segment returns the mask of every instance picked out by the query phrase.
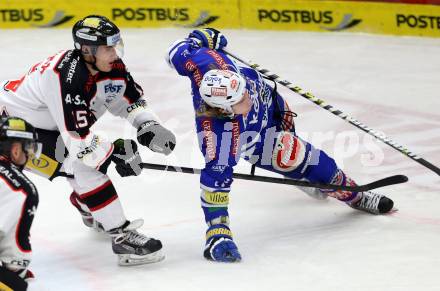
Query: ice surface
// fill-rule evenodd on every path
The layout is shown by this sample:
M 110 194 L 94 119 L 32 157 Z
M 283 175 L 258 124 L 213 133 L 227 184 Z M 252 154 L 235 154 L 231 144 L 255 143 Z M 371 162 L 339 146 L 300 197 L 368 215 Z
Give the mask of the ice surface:
M 71 191 L 67 183 L 61 178 L 52 183 L 31 175 L 39 189 L 40 204 L 32 231 L 33 259 L 31 267 L 37 278 L 32 290 L 75 291 L 110 290 L 293 290 L 297 291 L 324 290 L 328 291 L 439 290 L 438 277 L 440 270 L 440 183 L 439 176 L 384 144 L 368 142 L 368 137 L 359 130 L 299 96 L 280 88 L 299 116 L 296 120 L 297 131 L 336 157 L 346 171 L 362 184 L 388 175 L 405 174 L 411 179 L 407 184 L 385 188 L 381 191 L 394 199 L 399 212 L 386 216 L 374 216 L 357 212 L 334 200 L 314 201 L 297 189 L 288 186 L 242 181 L 234 182 L 230 206 L 231 226 L 243 257 L 240 264 L 219 264 L 206 261 L 202 256 L 205 227 L 199 201 L 198 175 L 146 171 L 139 177 L 121 179 L 112 169 L 110 173 L 129 218 L 143 218 L 147 221 L 141 231 L 162 240 L 167 258 L 162 263 L 133 267 L 118 267 L 108 239 L 85 228 L 68 198 Z M 275 32 L 236 30 L 223 32 L 228 36 L 230 49 L 242 57 L 259 63 L 375 129 L 384 131 L 389 137 L 440 167 L 440 74 L 440 39 L 374 36 L 354 34 Z M 189 81 L 173 72 L 164 61 L 165 50 L 175 39 L 187 36 L 187 29 L 125 29 L 123 33 L 126 54 L 125 61 L 134 76 L 143 87 L 152 107 L 164 122 L 178 135 L 178 145 L 172 157 L 164 158 L 143 149 L 142 154 L 146 161 L 199 167 L 203 164 L 196 145 Z M 35 63 L 60 50 L 72 47 L 70 30 L 1 30 L 0 80 L 19 78 Z M 104 131 L 112 138 L 133 136 L 134 132 L 126 122 L 108 115 L 97 123 L 96 129 Z M 347 143 L 348 137 L 363 141 L 359 146 Z M 245 162 L 237 167 L 242 173 L 250 169 Z

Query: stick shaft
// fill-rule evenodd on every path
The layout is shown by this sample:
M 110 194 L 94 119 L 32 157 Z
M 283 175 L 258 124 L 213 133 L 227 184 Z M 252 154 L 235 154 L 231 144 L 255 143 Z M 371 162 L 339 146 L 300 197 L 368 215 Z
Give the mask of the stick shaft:
M 392 176 L 363 185 L 355 186 L 346 186 L 326 184 L 316 183 L 311 183 L 306 181 L 302 181 L 284 178 L 268 177 L 264 176 L 252 175 L 237 173 L 233 173 L 233 178 L 238 179 L 272 183 L 298 186 L 332 190 L 340 190 L 358 192 L 366 191 L 382 187 L 406 182 L 408 178 L 402 175 L 398 175 Z M 148 169 L 165 171 L 178 172 L 192 174 L 200 174 L 201 170 L 193 168 L 158 164 L 142 163 L 141 165 L 143 169 Z
M 355 186 L 345 186 L 328 184 L 312 183 L 305 181 L 295 180 L 291 179 L 261 176 L 253 174 L 249 174 L 233 173 L 233 178 L 238 179 L 255 181 L 272 183 L 316 188 L 322 189 L 358 192 L 368 191 L 373 189 L 406 182 L 409 180 L 405 175 L 397 175 L 384 178 L 367 184 Z M 164 171 L 177 172 L 191 174 L 200 174 L 202 170 L 193 168 L 149 163 L 142 163 L 141 166 L 143 169 L 147 169 Z M 60 171 L 56 176 L 74 179 L 74 175 L 68 174 Z
M 301 88 L 284 79 L 266 69 L 262 68 L 257 64 L 248 62 L 237 56 L 225 49 L 223 49 L 224 52 L 234 58 L 246 65 L 250 66 L 268 78 L 282 85 L 324 109 L 330 112 L 376 138 L 420 164 L 431 170 L 440 176 L 440 168 L 434 165 L 408 149 L 394 141 L 381 132 L 375 130 L 340 110 L 328 104 L 323 100 L 316 97 L 311 92 L 306 92 Z

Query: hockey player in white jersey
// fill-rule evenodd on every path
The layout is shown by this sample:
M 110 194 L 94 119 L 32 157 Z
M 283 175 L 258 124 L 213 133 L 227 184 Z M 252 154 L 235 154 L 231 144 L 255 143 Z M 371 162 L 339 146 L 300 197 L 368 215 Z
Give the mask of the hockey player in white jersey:
M 33 277 L 33 273 L 27 269 L 31 259 L 30 230 L 38 204 L 38 194 L 35 186 L 22 172 L 23 167 L 29 158 L 36 157 L 41 153 L 41 145 L 37 140 L 37 135 L 33 127 L 22 119 L 13 117 L 0 118 L 0 241 L 0 290 L 12 290 L 21 291 L 27 289 L 27 281 Z
M 68 179 L 73 189 L 71 200 L 80 212 L 86 225 L 100 228 L 112 236 L 112 248 L 119 258 L 119 264 L 124 265 L 150 263 L 163 259 L 161 241 L 144 236 L 135 230 L 143 224 L 142 220 L 128 221 L 125 216 L 115 188 L 106 173 L 110 163 L 114 162 L 118 173 L 122 176 L 139 175 L 141 171 L 140 165 L 141 161 L 135 141 L 119 139 L 113 142 L 107 141 L 89 129 L 107 110 L 112 114 L 127 119 L 138 131 L 137 140 L 142 145 L 147 147 L 153 151 L 167 155 L 173 151 L 176 142 L 174 134 L 160 124 L 157 118 L 148 107 L 141 87 L 135 82 L 122 61 L 123 45 L 118 27 L 103 16 L 90 15 L 78 21 L 74 26 L 72 31 L 75 49 L 62 51 L 33 66 L 26 75 L 17 80 L 4 81 L 0 89 L 0 107 L 7 114 L 24 118 L 36 127 L 45 149 L 39 160 L 31 160 L 26 164 L 26 168 L 50 179 L 57 177 L 62 172 L 73 174 L 74 178 Z

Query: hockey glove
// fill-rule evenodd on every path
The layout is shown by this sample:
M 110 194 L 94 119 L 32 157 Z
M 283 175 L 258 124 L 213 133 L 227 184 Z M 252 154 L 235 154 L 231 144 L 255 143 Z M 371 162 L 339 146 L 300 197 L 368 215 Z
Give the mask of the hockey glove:
M 208 228 L 206 235 L 206 244 L 204 252 L 204 257 L 209 260 L 224 262 L 237 262 L 241 260 L 241 256 L 236 245 L 232 239 L 232 234 L 230 230 L 227 225 L 221 224 L 216 224 Z
M 227 46 L 227 40 L 223 34 L 219 31 L 213 28 L 203 28 L 205 29 L 200 29 L 192 31 L 189 35 L 189 38 L 195 39 L 199 46 L 204 47 L 205 47 L 216 50 L 221 50 L 222 48 Z
M 141 166 L 142 160 L 140 156 L 138 151 L 136 141 L 129 139 L 124 140 L 122 139 L 117 139 L 114 143 L 114 150 L 111 159 L 116 165 L 115 169 L 121 177 L 132 176 L 138 176 L 142 170 Z
M 138 127 L 137 138 L 139 143 L 149 148 L 150 150 L 167 155 L 171 153 L 175 147 L 176 142 L 176 138 L 174 134 L 169 130 L 164 127 L 157 122 L 152 120 L 153 121 L 148 121 L 140 125 L 139 129 Z

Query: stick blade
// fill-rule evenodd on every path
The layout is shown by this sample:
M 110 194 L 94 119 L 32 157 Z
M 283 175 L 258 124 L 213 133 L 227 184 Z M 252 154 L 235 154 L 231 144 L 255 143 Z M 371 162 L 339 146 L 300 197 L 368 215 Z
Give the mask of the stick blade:
M 374 189 L 392 185 L 404 183 L 408 181 L 409 180 L 407 176 L 403 175 L 396 175 L 388 177 L 387 177 L 377 181 L 361 186 L 360 188 L 364 188 L 365 187 L 366 188 L 359 191 L 366 191 Z

